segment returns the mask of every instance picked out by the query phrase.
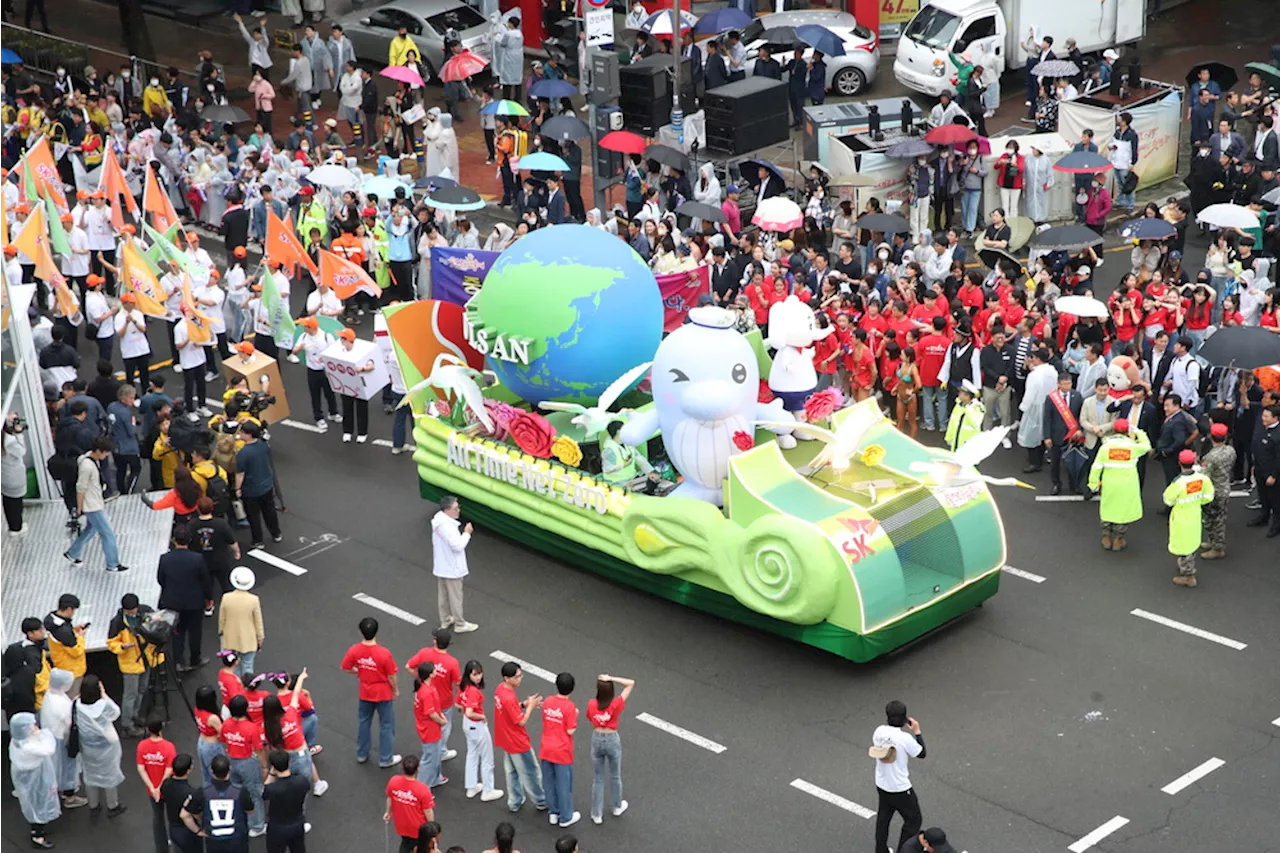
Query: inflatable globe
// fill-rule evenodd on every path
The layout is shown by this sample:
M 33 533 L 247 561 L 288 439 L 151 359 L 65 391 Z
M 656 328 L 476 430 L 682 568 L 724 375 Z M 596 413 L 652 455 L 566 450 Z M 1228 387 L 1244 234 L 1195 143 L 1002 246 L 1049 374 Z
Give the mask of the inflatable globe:
M 491 338 L 496 335 L 509 339 L 533 339 L 533 354 L 526 365 L 494 357 L 492 350 L 485 361 L 504 386 L 524 400 L 534 403 L 553 400 L 592 404 L 608 385 L 628 370 L 653 358 L 664 328 L 664 310 L 655 277 L 641 258 L 626 242 L 598 228 L 572 223 L 537 229 L 516 242 L 496 260 L 477 295 L 468 304 L 468 312 Z

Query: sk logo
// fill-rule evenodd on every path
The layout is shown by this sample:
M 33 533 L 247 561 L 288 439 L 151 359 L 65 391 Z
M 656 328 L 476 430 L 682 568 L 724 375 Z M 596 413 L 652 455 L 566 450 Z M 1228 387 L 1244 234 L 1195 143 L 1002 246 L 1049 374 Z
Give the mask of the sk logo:
M 841 545 L 842 551 L 849 556 L 851 564 L 855 564 L 865 557 L 876 553 L 867 543 L 868 536 L 873 535 L 879 524 L 873 519 L 854 519 L 841 517 L 840 521 L 846 528 L 850 535 Z

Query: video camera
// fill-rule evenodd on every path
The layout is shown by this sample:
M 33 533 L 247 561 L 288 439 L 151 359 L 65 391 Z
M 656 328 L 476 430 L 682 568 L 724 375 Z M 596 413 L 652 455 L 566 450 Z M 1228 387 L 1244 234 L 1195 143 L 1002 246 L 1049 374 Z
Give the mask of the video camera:
M 180 452 L 189 455 L 194 449 L 199 448 L 209 454 L 217 437 L 199 417 L 187 412 L 182 401 L 175 401 L 173 408 L 173 416 L 170 423 L 169 441 L 171 446 Z
M 172 639 L 176 622 L 178 617 L 176 612 L 169 610 L 160 610 L 147 613 L 140 624 L 138 633 L 146 643 L 159 648 L 163 647 Z
M 276 404 L 277 400 L 275 396 L 262 391 L 256 391 L 248 393 L 237 393 L 233 399 L 240 402 L 240 410 L 254 417 L 259 417 L 263 411 Z

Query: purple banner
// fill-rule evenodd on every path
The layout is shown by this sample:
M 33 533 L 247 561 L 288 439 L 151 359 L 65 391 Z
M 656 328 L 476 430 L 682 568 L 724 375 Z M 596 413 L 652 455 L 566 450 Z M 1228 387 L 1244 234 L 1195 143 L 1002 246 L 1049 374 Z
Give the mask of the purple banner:
M 450 248 L 432 248 L 430 260 L 431 264 L 432 298 L 464 306 L 480 289 L 484 279 L 498 257 L 500 253 L 490 251 Z

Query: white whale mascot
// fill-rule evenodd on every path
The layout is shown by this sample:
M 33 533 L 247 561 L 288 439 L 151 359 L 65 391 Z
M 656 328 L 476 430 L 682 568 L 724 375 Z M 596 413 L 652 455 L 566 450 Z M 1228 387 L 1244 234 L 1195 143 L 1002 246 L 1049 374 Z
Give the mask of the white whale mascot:
M 734 314 L 722 308 L 707 306 L 691 309 L 688 322 L 663 340 L 655 355 L 650 378 L 655 408 L 632 416 L 619 432 L 619 441 L 630 446 L 646 442 L 659 427 L 668 457 L 684 479 L 673 495 L 700 499 L 721 507 L 723 499 L 722 484 L 728 473 L 729 458 L 738 451 L 732 437 L 739 431 L 754 436 L 756 420 L 790 421 L 778 399 L 768 404 L 758 404 L 759 376 L 756 355 L 748 341 L 734 328 Z M 778 442 L 783 448 L 796 446 L 789 430 L 779 429 Z
M 769 387 L 783 403 L 785 410 L 793 413 L 803 411 L 805 401 L 817 388 L 817 374 L 813 363 L 814 353 L 813 344 L 835 330 L 831 327 L 824 329 L 818 327 L 813 310 L 792 294 L 784 300 L 771 306 L 769 313 L 767 345 L 776 351 L 768 381 Z

